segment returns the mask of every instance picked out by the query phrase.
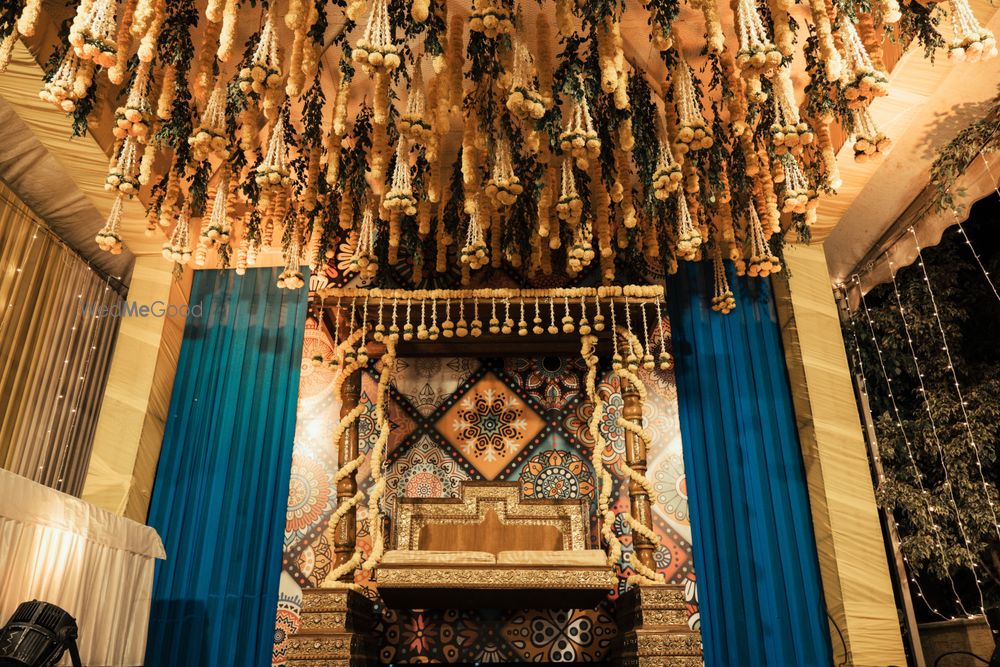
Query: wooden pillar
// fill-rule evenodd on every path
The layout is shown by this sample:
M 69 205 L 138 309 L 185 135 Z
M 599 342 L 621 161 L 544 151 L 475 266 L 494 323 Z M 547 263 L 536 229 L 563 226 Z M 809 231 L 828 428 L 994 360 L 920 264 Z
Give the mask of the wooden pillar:
M 629 480 L 630 510 L 631 516 L 646 527 L 652 528 L 651 501 L 645 489 L 635 481 Z M 627 465 L 640 475 L 645 477 L 647 466 L 647 455 L 645 442 L 630 431 L 625 431 L 625 452 Z M 623 387 L 623 418 L 638 424 L 642 423 L 643 410 L 641 397 L 634 387 L 628 385 Z M 632 538 L 636 556 L 642 564 L 655 571 L 653 556 L 655 548 L 653 543 L 646 537 L 633 532 Z
M 335 568 L 350 560 L 355 550 L 357 530 L 357 509 L 352 507 L 338 523 L 334 537 Z M 337 443 L 338 466 L 343 466 L 357 458 L 359 450 L 359 432 L 356 420 L 342 436 L 341 442 Z M 342 419 L 359 404 L 361 389 L 361 373 L 358 369 L 346 379 L 342 392 L 343 398 L 340 415 Z M 358 490 L 356 472 L 353 472 L 337 482 L 336 490 L 338 507 L 354 496 Z M 353 572 L 348 572 L 341 577 L 341 581 L 353 582 Z

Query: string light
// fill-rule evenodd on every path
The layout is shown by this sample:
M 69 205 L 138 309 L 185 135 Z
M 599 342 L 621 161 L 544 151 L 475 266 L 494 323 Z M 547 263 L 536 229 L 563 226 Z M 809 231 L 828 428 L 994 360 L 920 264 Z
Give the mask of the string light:
M 100 326 L 91 326 L 85 343 L 86 351 L 86 357 L 77 380 L 76 396 L 71 413 L 71 418 L 68 437 L 64 441 L 65 443 L 61 457 L 61 462 L 58 466 L 58 477 L 56 481 L 59 491 L 64 489 L 66 474 L 70 459 L 68 455 L 71 444 L 75 442 L 76 429 L 79 423 L 80 408 L 85 394 L 86 381 L 89 375 L 96 347 L 94 338 L 99 335 Z M 99 312 L 111 301 L 118 295 L 111 289 L 110 277 L 105 276 L 105 285 Z M 82 307 L 78 316 L 82 316 Z M 99 315 L 94 315 L 96 320 Z
M 16 274 L 13 287 L 12 286 L 11 295 L 17 294 L 23 277 L 23 270 L 27 260 L 31 255 L 31 249 L 38 235 L 37 230 L 32 236 L 25 252 L 22 256 L 22 263 L 15 269 Z M 14 306 L 13 300 L 10 300 L 0 320 L 0 335 L 1 337 L 8 321 L 8 317 Z
M 1000 302 L 1000 295 L 994 282 L 983 264 L 979 255 L 973 246 L 956 211 L 953 209 L 953 214 L 955 217 L 957 226 L 966 244 L 969 248 L 979 268 L 995 296 L 998 302 Z
M 874 327 L 860 283 L 859 275 L 855 274 L 852 278 L 858 291 L 881 370 L 896 423 L 902 437 L 920 495 L 924 502 L 927 519 L 935 534 L 935 544 L 942 562 L 946 562 L 946 557 L 939 526 L 934 518 L 928 492 L 923 485 L 923 475 L 918 468 L 911 443 L 905 429 L 886 368 L 880 345 L 875 334 Z M 965 616 L 969 616 L 955 585 L 954 580 L 946 568 L 946 577 L 955 596 L 956 605 Z M 930 606 L 918 584 L 919 596 L 935 614 L 944 618 L 937 609 Z M 947 468 L 944 467 L 945 483 L 951 493 L 952 489 L 948 476 Z M 860 347 L 855 333 L 855 341 L 860 360 Z M 952 502 L 955 507 L 956 517 L 958 513 L 957 505 L 952 494 Z M 849 300 L 844 299 L 848 304 L 848 313 L 853 318 L 849 305 Z M 916 581 L 916 576 L 911 572 L 910 579 Z M 971 554 L 966 540 L 967 551 Z M 899 524 L 894 522 L 897 528 Z
M 993 175 L 990 164 L 986 158 L 985 152 L 981 149 L 979 153 L 979 156 L 983 161 L 987 171 L 987 173 L 990 177 L 994 185 L 994 190 L 1000 197 L 1000 184 L 995 176 Z
M 83 302 L 84 292 L 78 292 L 76 317 L 65 336 L 74 340 L 66 341 L 65 349 L 81 352 L 72 359 L 66 358 L 60 368 L 57 391 L 44 433 L 44 444 L 50 445 L 54 430 L 64 444 L 49 469 L 52 485 L 61 490 L 66 486 L 68 468 L 74 461 L 69 455 L 81 423 L 80 416 L 84 410 L 83 402 L 88 393 L 84 391 L 91 373 L 101 327 L 97 325 L 88 328 L 84 340 L 81 321 L 85 313 Z M 35 273 L 45 269 L 35 261 L 32 252 L 41 235 L 65 254 L 63 260 L 66 264 L 75 263 L 79 272 L 85 271 L 95 276 L 96 283 L 87 276 L 82 276 L 84 285 L 90 284 L 89 290 L 98 290 L 103 279 L 104 289 L 99 292 L 101 300 L 94 305 L 94 318 L 99 319 L 111 301 L 120 298 L 122 285 L 120 276 L 112 276 L 103 270 L 97 269 L 51 231 L 21 202 L 0 194 L 0 201 L 32 222 L 34 227 L 14 272 L 14 278 L 6 306 L 0 314 L 0 338 L 15 319 L 11 314 L 15 312 L 15 296 L 19 294 L 24 281 L 32 281 Z M 56 408 L 60 401 L 67 401 L 68 414 Z M 61 420 L 66 414 L 70 416 L 67 424 Z M 43 472 L 46 467 L 44 463 L 36 468 Z M 38 452 L 44 452 L 47 447 L 39 447 Z
M 61 366 L 56 386 L 62 391 L 73 391 L 73 386 L 66 387 L 66 374 L 70 367 L 70 357 L 66 356 Z M 44 446 L 36 449 L 39 454 L 48 450 L 51 438 L 54 420 L 61 415 L 59 411 L 53 410 L 46 426 Z M 62 490 L 63 473 L 63 466 L 61 462 L 69 449 L 69 439 L 63 438 L 64 443 L 57 461 L 56 467 L 60 472 L 59 477 L 56 481 L 59 485 L 59 489 Z M 81 326 L 80 320 L 85 312 L 82 302 L 77 310 L 76 316 L 69 330 L 71 336 L 75 338 L 80 337 L 76 333 Z M 75 416 L 78 405 L 79 391 L 74 397 L 74 407 L 71 411 L 71 421 L 75 420 Z M 66 354 L 71 354 L 73 347 L 72 343 L 65 346 Z M 36 470 L 41 471 L 45 468 L 40 464 Z M 103 302 L 98 305 L 98 313 L 103 305 Z M 77 298 L 83 298 L 81 293 Z M 87 289 L 93 289 L 93 285 Z
M 1000 525 L 998 525 L 994 502 L 989 484 L 985 480 L 979 447 L 972 431 L 964 397 L 958 379 L 945 332 L 939 313 L 935 296 L 923 261 L 921 248 L 914 230 L 912 226 L 908 229 L 913 237 L 918 257 L 918 264 L 920 268 L 930 297 L 936 323 L 940 332 L 944 351 L 947 359 L 947 368 L 950 372 L 958 399 L 963 418 L 963 423 L 976 460 L 976 466 L 989 508 L 996 534 L 1000 539 Z M 893 274 L 893 283 L 895 288 L 895 278 Z

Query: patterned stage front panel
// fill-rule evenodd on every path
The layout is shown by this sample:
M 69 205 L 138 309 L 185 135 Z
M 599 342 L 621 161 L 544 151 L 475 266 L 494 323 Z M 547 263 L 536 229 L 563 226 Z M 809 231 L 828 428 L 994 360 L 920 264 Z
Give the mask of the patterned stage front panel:
M 392 425 L 386 474 L 388 511 L 393 511 L 396 497 L 443 497 L 456 495 L 463 480 L 518 480 L 525 498 L 590 498 L 596 507 L 595 477 L 590 462 L 593 445 L 587 426 L 593 408 L 586 399 L 584 384 L 585 367 L 579 359 L 547 357 L 534 359 L 399 358 L 390 392 L 389 416 Z M 501 610 L 410 612 L 382 611 L 380 656 L 383 663 L 534 661 L 601 661 L 615 634 L 613 598 L 596 610 Z M 332 547 L 326 531 L 335 503 L 335 454 L 329 439 L 340 413 L 333 392 L 334 370 L 310 363 L 314 355 L 331 356 L 331 340 L 310 320 L 306 332 L 286 528 L 282 578 L 276 627 L 273 665 L 284 664 L 287 638 L 298 628 L 301 587 L 317 585 L 331 569 Z M 692 627 L 699 624 L 690 543 L 691 535 L 673 374 L 657 372 L 641 372 L 648 391 L 643 420 L 655 439 L 647 458 L 656 496 L 653 522 L 662 542 L 655 554 L 657 566 L 671 583 L 685 583 Z M 598 385 L 607 410 L 600 427 L 607 444 L 602 459 L 620 480 L 612 504 L 618 513 L 629 509 L 618 464 L 624 456 L 624 436 L 616 421 L 622 408 L 619 379 L 607 370 Z M 374 441 L 374 399 L 379 367 L 375 361 L 362 380 L 362 402 L 367 408 L 360 421 L 361 449 L 367 453 Z M 623 520 L 615 523 L 624 547 L 619 569 L 624 577 L 631 573 L 632 539 Z M 367 515 L 363 506 L 359 511 L 359 542 L 367 546 Z M 359 482 L 364 489 L 370 485 L 370 468 L 360 469 Z

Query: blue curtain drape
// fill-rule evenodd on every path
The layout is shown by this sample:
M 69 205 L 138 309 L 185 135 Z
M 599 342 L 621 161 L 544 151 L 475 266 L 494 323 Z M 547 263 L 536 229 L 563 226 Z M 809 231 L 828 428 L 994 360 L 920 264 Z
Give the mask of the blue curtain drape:
M 707 667 L 826 667 L 832 663 L 831 648 L 802 458 L 772 294 L 768 281 L 730 278 L 738 307 L 725 317 L 708 308 L 714 285 L 710 265 L 683 263 L 667 285 L 688 493 L 692 503 L 693 547 L 698 586 L 705 659 Z
M 306 290 L 279 290 L 275 283 L 280 269 L 249 269 L 243 277 L 232 271 L 196 270 L 190 300 L 192 312 L 186 324 L 150 508 L 149 523 L 161 534 L 168 558 L 157 564 L 145 666 L 248 667 L 270 665 L 277 600 L 307 299 Z

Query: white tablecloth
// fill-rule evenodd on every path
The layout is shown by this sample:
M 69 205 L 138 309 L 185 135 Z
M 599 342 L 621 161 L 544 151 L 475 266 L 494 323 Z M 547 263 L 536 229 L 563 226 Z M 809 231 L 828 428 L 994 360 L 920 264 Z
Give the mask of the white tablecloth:
M 4 470 L 0 470 L 0 625 L 5 624 L 20 602 L 36 599 L 56 604 L 76 618 L 80 633 L 79 643 L 82 660 L 87 667 L 134 666 L 143 664 L 150 609 L 155 559 L 165 559 L 164 546 L 155 530 Z

